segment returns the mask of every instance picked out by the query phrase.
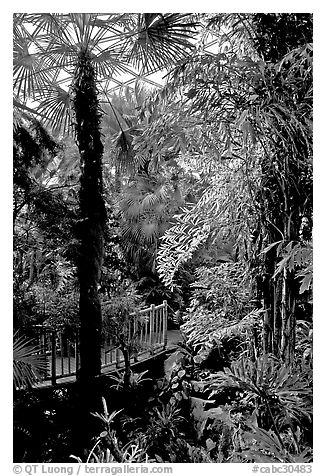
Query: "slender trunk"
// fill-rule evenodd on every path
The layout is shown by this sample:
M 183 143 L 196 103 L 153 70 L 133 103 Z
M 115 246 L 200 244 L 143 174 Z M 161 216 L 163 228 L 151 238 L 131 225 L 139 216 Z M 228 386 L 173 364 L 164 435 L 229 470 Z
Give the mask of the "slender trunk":
M 295 357 L 296 323 L 295 310 L 295 292 L 294 288 L 291 284 L 294 280 L 293 273 L 291 273 L 287 270 L 284 270 L 282 300 L 282 333 L 281 354 L 282 358 L 287 365 L 291 365 L 294 361 Z
M 29 269 L 29 273 L 28 288 L 33 284 L 35 271 L 35 252 L 34 248 L 31 252 Z
M 101 339 L 102 321 L 100 301 L 98 291 L 102 265 L 104 245 L 103 232 L 106 214 L 102 191 L 102 161 L 103 147 L 100 135 L 100 120 L 99 105 L 97 95 L 95 73 L 91 61 L 87 52 L 81 52 L 75 74 L 74 93 L 73 101 L 76 123 L 76 139 L 80 154 L 81 166 L 80 191 L 79 197 L 81 218 L 77 232 L 80 242 L 80 248 L 78 264 L 78 268 L 80 291 L 80 353 L 81 365 L 79 377 L 82 381 L 87 381 L 100 374 L 101 370 Z
M 280 357 L 281 351 L 281 346 L 282 326 L 282 322 L 281 309 L 279 304 L 281 301 L 281 280 L 277 277 L 274 283 L 274 354 L 278 357 Z
M 125 347 L 124 347 L 121 349 L 124 357 L 125 368 L 124 373 L 124 388 L 125 390 L 129 389 L 130 385 L 131 373 L 131 365 L 130 354 L 129 350 Z
M 288 348 L 287 347 L 289 338 L 288 331 L 287 318 L 288 320 L 287 303 L 287 270 L 288 269 L 284 268 L 282 278 L 282 287 L 281 310 L 282 333 L 281 346 L 281 352 L 283 359 Z
M 272 252 L 272 256 L 268 255 L 265 259 L 265 268 L 266 272 L 263 278 L 262 284 L 263 306 L 265 310 L 264 314 L 263 327 L 263 349 L 264 353 L 272 353 L 274 349 L 274 342 L 273 338 L 274 326 L 274 288 L 272 280 L 273 269 L 274 259 L 274 255 Z
M 294 361 L 295 355 L 295 343 L 296 331 L 295 327 L 296 323 L 295 314 L 295 296 L 294 271 L 289 270 L 287 266 L 283 269 L 282 282 L 282 299 L 281 303 L 282 323 L 281 357 L 287 365 L 291 365 Z M 294 217 L 289 204 L 290 194 L 288 187 L 290 180 L 290 172 L 287 157 L 285 157 L 285 170 L 287 179 L 284 183 L 283 187 L 284 193 L 284 239 L 289 243 L 298 238 L 298 230 L 296 230 Z

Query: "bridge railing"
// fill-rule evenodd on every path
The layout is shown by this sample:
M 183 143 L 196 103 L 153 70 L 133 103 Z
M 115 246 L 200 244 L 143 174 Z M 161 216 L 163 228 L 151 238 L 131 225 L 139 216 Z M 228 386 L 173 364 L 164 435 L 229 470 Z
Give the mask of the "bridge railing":
M 130 320 L 126 329 L 125 328 L 126 341 L 134 343 L 132 354 L 133 361 L 137 362 L 139 358 L 147 354 L 152 355 L 167 347 L 167 302 L 163 300 L 163 303 L 157 306 L 153 305 L 138 312 L 134 319 Z M 123 357 L 122 352 L 116 340 L 110 336 L 105 341 L 102 350 L 102 367 L 114 365 L 118 368 L 123 365 Z
M 50 380 L 53 386 L 58 379 L 75 375 L 80 367 L 79 334 L 79 328 L 72 329 L 62 326 L 55 328 L 49 326 L 39 325 L 33 327 L 36 334 L 36 339 L 41 349 L 41 353 L 46 355 L 48 360 L 48 370 L 44 380 Z M 150 356 L 166 348 L 167 342 L 167 302 L 165 301 L 158 306 L 152 305 L 146 309 L 139 311 L 129 322 L 126 331 L 126 342 L 133 340 L 133 351 L 131 356 L 134 362 L 146 357 L 146 353 Z M 104 339 L 102 347 L 102 368 L 112 367 L 117 368 L 123 368 L 123 356 L 118 343 L 115 339 L 110 336 Z
M 73 329 L 63 325 L 56 328 L 50 326 L 40 325 L 33 326 L 33 327 L 36 334 L 35 337 L 40 348 L 40 353 L 45 355 L 47 357 L 48 367 L 44 380 L 51 380 L 51 383 L 54 385 L 58 379 L 75 375 L 80 366 L 79 337 L 79 329 L 77 328 Z

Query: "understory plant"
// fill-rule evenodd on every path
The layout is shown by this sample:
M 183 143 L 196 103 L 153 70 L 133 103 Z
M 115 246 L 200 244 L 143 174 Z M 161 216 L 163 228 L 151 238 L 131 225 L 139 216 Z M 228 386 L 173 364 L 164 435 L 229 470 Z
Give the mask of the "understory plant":
M 127 389 L 131 386 L 132 382 L 131 359 L 140 349 L 139 339 L 141 330 L 145 322 L 145 318 L 138 314 L 141 300 L 139 296 L 132 294 L 133 288 L 125 290 L 124 288 L 123 292 L 102 303 L 103 315 L 103 337 L 105 340 L 109 339 L 112 346 L 119 348 L 123 355 L 125 367 L 124 372 L 124 388 Z
M 139 373 L 131 371 L 127 388 L 126 389 L 125 382 L 125 377 L 124 373 L 118 371 L 111 375 L 111 379 L 116 383 L 110 386 L 118 391 L 123 390 L 127 390 L 132 392 L 136 390 L 146 382 L 153 380 L 147 377 L 144 377 L 148 370 Z
M 148 456 L 143 449 L 136 444 L 132 442 L 122 446 L 117 437 L 116 432 L 112 427 L 113 421 L 122 410 L 116 411 L 109 413 L 107 407 L 106 401 L 102 397 L 103 412 L 93 414 L 96 418 L 100 419 L 104 425 L 104 429 L 96 439 L 95 443 L 88 455 L 86 462 L 89 463 L 111 463 L 109 462 L 146 463 L 151 462 Z M 82 463 L 82 460 L 78 457 L 71 455 L 70 457 Z
M 165 368 L 166 375 L 175 393 L 170 398 L 189 403 L 191 415 L 186 417 L 192 422 L 194 434 L 194 446 L 204 452 L 209 460 L 216 462 L 310 462 L 312 457 L 311 443 L 312 399 L 311 342 L 312 336 L 311 327 L 305 320 L 299 327 L 297 347 L 297 362 L 290 365 L 270 354 L 264 354 L 261 338 L 264 309 L 250 309 L 246 314 L 236 314 L 238 319 L 232 319 L 232 304 L 227 311 L 218 306 L 218 299 L 210 292 L 205 303 L 205 296 L 210 289 L 198 287 L 181 327 L 184 337 L 184 342 L 173 355 L 168 358 Z M 186 380 L 187 384 L 181 386 L 179 380 Z M 239 310 L 239 305 L 235 302 L 235 309 Z M 240 291 L 240 304 L 243 296 Z M 209 306 L 214 299 L 214 305 Z
M 178 403 L 173 401 L 165 403 L 156 402 L 155 406 L 147 411 L 143 418 L 138 417 L 134 419 L 131 432 L 127 430 L 131 418 L 126 415 L 122 415 L 122 411 L 115 411 L 110 414 L 105 411 L 101 414 L 93 414 L 103 422 L 105 428 L 97 438 L 87 458 L 87 462 L 154 462 L 158 463 L 169 462 L 179 463 L 188 462 L 212 462 L 204 448 L 196 447 L 193 440 L 186 436 L 187 423 L 182 410 Z M 124 445 L 122 441 L 127 437 L 121 433 L 127 433 L 128 442 Z M 119 422 L 115 419 L 120 416 Z
M 165 361 L 165 377 L 159 380 L 152 386 L 145 405 L 133 415 L 128 410 L 116 411 L 109 415 L 104 402 L 104 413 L 94 415 L 102 420 L 104 429 L 95 442 L 87 461 L 100 462 L 208 462 L 263 462 L 306 463 L 312 461 L 311 436 L 312 404 L 312 379 L 310 370 L 302 371 L 296 366 L 289 366 L 272 355 L 264 354 L 254 359 L 247 355 L 243 355 L 221 371 L 215 372 L 201 368 L 194 361 L 195 353 L 185 344 Z
M 191 286 L 193 289 L 192 298 L 210 312 L 217 309 L 225 313 L 226 318 L 235 319 L 241 317 L 253 307 L 250 303 L 251 295 L 250 280 L 243 263 L 239 262 L 231 262 L 227 263 L 221 263 L 217 265 L 208 267 L 204 265 L 196 269 L 196 280 Z
M 254 360 L 245 356 L 231 363 L 230 367 L 215 373 L 201 373 L 202 378 L 191 382 L 192 388 L 190 395 L 193 419 L 199 444 L 210 448 L 209 454 L 212 459 L 219 462 L 250 462 L 310 462 L 312 457 L 311 442 L 312 399 L 312 383 L 311 372 L 300 373 L 298 368 L 288 366 L 271 355 L 263 355 Z
M 252 295 L 252 287 L 246 271 L 246 267 L 241 263 L 224 263 L 210 268 L 202 267 L 197 270 L 197 279 L 192 285 L 193 290 L 190 305 L 183 317 L 184 322 L 181 328 L 188 346 L 192 347 L 195 354 L 194 361 L 203 368 L 210 368 L 214 370 L 220 370 L 242 354 L 255 357 L 259 354 L 261 346 L 261 315 L 262 311 L 256 308 Z

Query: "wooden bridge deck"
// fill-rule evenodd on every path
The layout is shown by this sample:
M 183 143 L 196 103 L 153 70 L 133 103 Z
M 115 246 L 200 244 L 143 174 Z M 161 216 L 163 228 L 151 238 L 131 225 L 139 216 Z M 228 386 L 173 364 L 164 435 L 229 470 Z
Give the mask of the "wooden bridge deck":
M 160 347 L 156 350 L 152 351 L 144 351 L 140 354 L 138 356 L 137 360 L 133 361 L 131 365 L 133 366 L 139 363 L 148 361 L 176 347 L 178 342 L 181 340 L 181 334 L 179 330 L 167 330 L 167 344 L 165 348 Z M 58 358 L 57 366 L 61 368 L 63 364 L 64 373 L 70 373 L 71 375 L 61 377 L 57 377 L 57 384 L 63 384 L 73 382 L 76 380 L 76 366 L 74 358 L 70 358 L 70 363 L 68 363 L 68 358 L 64 359 Z M 123 361 L 121 361 L 121 365 L 117 366 L 116 361 L 102 366 L 101 375 L 106 375 L 114 372 L 118 370 L 124 370 Z M 53 386 L 51 380 L 48 379 L 39 383 L 37 387 L 41 388 Z M 49 356 L 49 365 L 51 371 L 51 360 Z M 69 364 L 70 368 L 67 368 Z M 104 362 L 104 355 L 103 360 Z

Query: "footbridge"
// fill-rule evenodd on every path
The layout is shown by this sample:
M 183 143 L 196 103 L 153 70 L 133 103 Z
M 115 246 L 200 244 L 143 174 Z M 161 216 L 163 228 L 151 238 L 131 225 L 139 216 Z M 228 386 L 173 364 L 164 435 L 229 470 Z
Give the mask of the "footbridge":
M 168 307 L 167 302 L 163 300 L 163 303 L 157 306 L 153 305 L 136 313 L 133 318 L 129 320 L 127 326 L 124 330 L 125 337 L 127 342 L 133 342 L 130 358 L 132 366 L 146 360 L 150 361 L 158 355 L 175 347 L 180 338 L 180 331 L 167 329 Z M 37 386 L 41 387 L 55 385 L 61 383 L 66 383 L 74 381 L 80 365 L 80 350 L 79 328 L 74 329 L 63 326 L 55 327 L 39 325 L 34 327 L 39 348 L 39 353 L 44 355 L 48 363 L 46 373 L 42 381 Z M 101 351 L 102 361 L 101 374 L 105 375 L 124 368 L 124 360 L 121 348 L 116 338 L 110 336 L 103 338 Z

